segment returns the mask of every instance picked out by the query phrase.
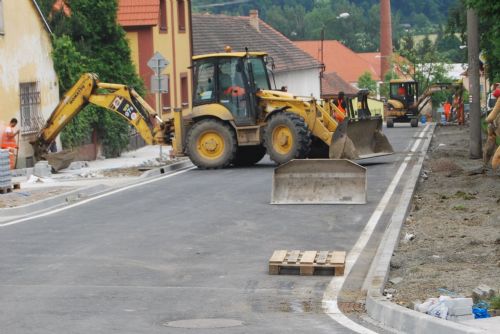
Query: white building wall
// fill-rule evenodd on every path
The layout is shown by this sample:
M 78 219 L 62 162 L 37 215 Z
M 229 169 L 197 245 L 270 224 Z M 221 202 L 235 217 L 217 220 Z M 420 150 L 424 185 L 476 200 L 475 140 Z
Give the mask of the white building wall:
M 275 73 L 276 88 L 279 89 L 283 86 L 288 86 L 288 92 L 293 94 L 297 96 L 313 96 L 319 99 L 320 97 L 320 86 L 319 69 L 311 69 L 294 71 L 286 72 Z

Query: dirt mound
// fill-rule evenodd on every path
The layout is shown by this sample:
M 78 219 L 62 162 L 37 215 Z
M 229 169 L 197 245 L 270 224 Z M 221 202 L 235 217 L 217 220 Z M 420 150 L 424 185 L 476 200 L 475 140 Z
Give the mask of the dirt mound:
M 485 174 L 476 174 L 469 171 L 481 169 L 483 161 L 469 159 L 469 134 L 467 128 L 448 126 L 436 129 L 427 158 L 424 164 L 425 176 L 420 180 L 413 200 L 411 213 L 403 227 L 399 246 L 395 251 L 391 264 L 390 278 L 401 277 L 402 281 L 396 284 L 388 283 L 387 288 L 395 288 L 394 301 L 405 306 L 410 306 L 412 301 L 425 299 L 445 294 L 470 296 L 474 288 L 482 283 L 488 285 L 498 291 L 500 287 L 500 261 L 500 175 L 489 172 Z

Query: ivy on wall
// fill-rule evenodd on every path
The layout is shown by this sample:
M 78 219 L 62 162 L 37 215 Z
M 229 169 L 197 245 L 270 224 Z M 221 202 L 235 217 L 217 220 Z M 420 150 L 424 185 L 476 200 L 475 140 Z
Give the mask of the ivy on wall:
M 119 83 L 134 87 L 141 94 L 145 93 L 144 84 L 136 73 L 130 57 L 130 49 L 125 38 L 125 32 L 117 23 L 117 14 L 118 4 L 116 0 L 80 0 L 71 2 L 71 14 L 68 18 L 61 12 L 51 12 L 54 0 L 40 0 L 41 7 L 47 17 L 53 33 L 53 57 L 55 68 L 59 78 L 59 84 L 61 96 L 76 82 L 83 73 L 90 72 L 97 73 L 101 82 Z M 130 127 L 123 118 L 105 109 L 89 105 L 66 126 L 61 135 L 63 147 L 68 148 L 90 143 L 94 130 L 99 141 L 103 146 L 103 152 L 106 157 L 118 156 L 127 147 Z

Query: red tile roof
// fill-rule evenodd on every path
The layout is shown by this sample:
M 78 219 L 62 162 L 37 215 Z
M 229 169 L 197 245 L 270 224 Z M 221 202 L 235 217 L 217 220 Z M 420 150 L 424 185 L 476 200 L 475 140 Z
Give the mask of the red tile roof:
M 398 54 L 394 53 L 392 59 L 393 65 L 393 69 L 398 77 L 402 79 L 412 79 L 407 73 L 412 71 L 412 64 L 404 57 Z M 381 64 L 381 57 L 379 52 L 371 52 L 369 53 L 357 53 L 357 55 L 364 59 L 366 62 L 370 63 L 372 67 L 376 70 L 377 78 L 380 78 Z M 404 72 L 403 67 L 409 68 Z
M 380 80 L 380 76 L 377 71 L 377 67 L 356 53 L 339 42 L 334 40 L 325 40 L 323 43 L 323 56 L 326 72 L 336 72 L 341 78 L 350 83 L 357 82 L 359 77 L 365 72 L 369 72 L 374 80 Z M 293 42 L 299 47 L 318 60 L 321 60 L 321 41 L 299 41 Z
M 356 54 L 370 64 L 372 68 L 376 71 L 376 77 L 380 79 L 381 65 L 381 59 L 380 52 L 371 52 L 367 53 L 358 53 Z
M 337 73 L 333 72 L 331 73 L 325 73 L 322 78 L 321 97 L 326 98 L 337 96 L 340 91 L 344 92 L 348 96 L 355 96 L 359 91 L 349 83 L 343 80 Z
M 159 7 L 160 5 L 159 0 L 119 0 L 118 17 L 118 22 L 121 26 L 125 27 L 136 26 L 150 26 L 158 24 L 159 16 Z
M 230 45 L 235 52 L 240 51 L 245 51 L 245 46 L 251 51 L 258 51 L 267 52 L 274 60 L 276 73 L 287 71 L 320 68 L 319 62 L 308 54 L 296 46 L 290 40 L 260 19 L 257 19 L 259 28 L 257 29 L 252 26 L 250 22 L 250 17 L 246 16 L 235 16 L 204 14 L 192 14 L 194 55 L 223 52 L 225 46 Z

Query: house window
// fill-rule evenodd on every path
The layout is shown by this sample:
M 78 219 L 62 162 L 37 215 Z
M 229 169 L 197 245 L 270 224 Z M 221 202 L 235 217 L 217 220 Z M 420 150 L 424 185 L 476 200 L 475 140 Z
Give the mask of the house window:
M 185 1 L 183 0 L 177 0 L 178 20 L 178 26 L 179 32 L 185 32 L 186 30 L 186 21 L 185 16 L 186 18 L 185 11 Z
M 188 82 L 188 77 L 187 73 L 182 73 L 180 74 L 181 94 L 181 103 L 183 108 L 189 107 L 189 101 Z
M 41 114 L 41 101 L 39 88 L 38 83 L 34 82 L 28 83 L 20 83 L 20 101 L 21 119 L 20 123 L 21 129 L 21 133 L 26 134 L 37 132 L 43 127 L 44 122 L 43 118 Z
M 166 0 L 160 0 L 160 32 L 164 32 L 163 33 L 167 32 L 168 29 L 167 24 L 167 11 Z
M 4 23 L 3 6 L 3 2 L 4 1 L 0 0 L 0 34 L 4 34 Z
M 171 95 L 170 88 L 170 79 L 168 74 L 167 76 L 168 80 L 167 81 L 167 93 L 162 93 L 162 108 L 164 112 L 168 112 L 172 110 L 171 102 L 170 93 Z

